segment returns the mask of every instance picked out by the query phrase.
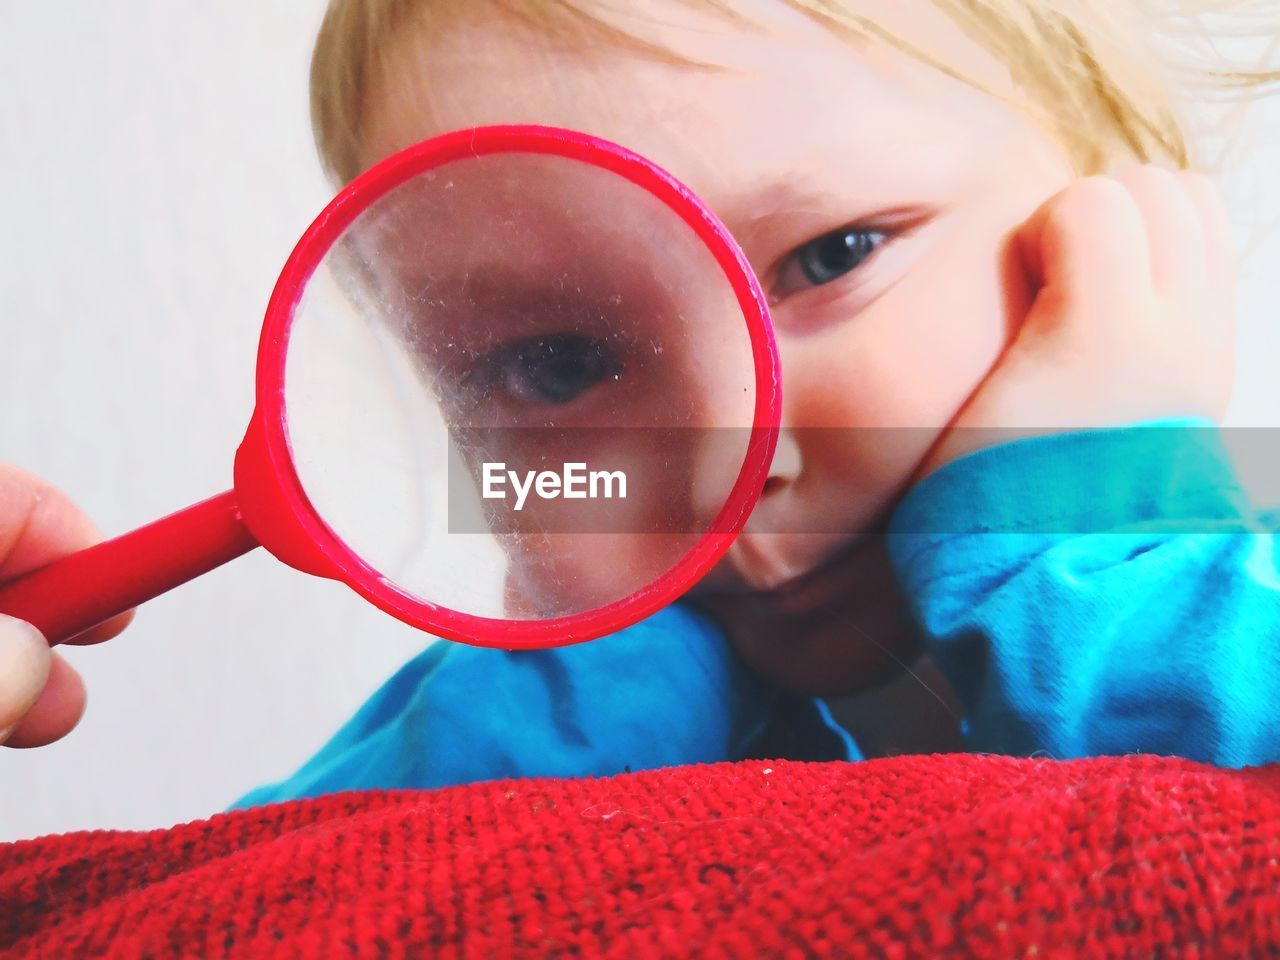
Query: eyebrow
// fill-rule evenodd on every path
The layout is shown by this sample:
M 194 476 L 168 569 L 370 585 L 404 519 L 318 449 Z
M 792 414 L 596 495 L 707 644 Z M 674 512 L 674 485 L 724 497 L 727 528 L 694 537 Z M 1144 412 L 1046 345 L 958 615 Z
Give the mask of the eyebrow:
M 750 223 L 783 213 L 792 213 L 814 207 L 821 210 L 829 210 L 835 198 L 829 191 L 804 189 L 788 181 L 774 180 L 753 187 L 744 195 L 725 205 L 726 214 L 724 218 L 727 224 L 731 218 Z
M 871 212 L 870 207 L 861 210 L 846 197 L 839 197 L 827 190 L 805 188 L 784 180 L 771 180 L 757 185 L 721 204 L 709 204 L 725 224 L 734 238 L 750 258 L 755 248 L 765 245 L 767 237 L 775 232 L 781 222 L 792 226 L 788 232 L 800 233 L 805 230 L 833 229 L 840 225 L 832 220 L 838 215 L 842 222 L 853 222 Z

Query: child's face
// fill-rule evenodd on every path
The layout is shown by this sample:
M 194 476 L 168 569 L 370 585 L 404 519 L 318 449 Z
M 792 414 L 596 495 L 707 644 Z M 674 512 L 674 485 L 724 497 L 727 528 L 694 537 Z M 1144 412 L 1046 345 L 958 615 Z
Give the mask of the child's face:
M 1027 281 L 1008 240 L 1012 230 L 1073 177 L 1060 151 L 1021 115 L 994 97 L 884 47 L 858 47 L 776 0 L 737 3 L 765 30 L 697 10 L 677 0 L 652 0 L 627 31 L 719 71 L 670 63 L 609 44 L 579 50 L 499 20 L 480 3 L 441 38 L 404 31 L 389 51 L 386 79 L 370 88 L 365 117 L 365 164 L 434 134 L 471 125 L 537 123 L 578 129 L 621 143 L 659 164 L 691 187 L 722 219 L 744 249 L 769 296 L 782 360 L 785 428 L 769 485 L 742 538 L 697 592 L 725 623 L 737 648 L 756 669 L 784 686 L 830 695 L 881 680 L 893 661 L 911 656 L 912 634 L 889 586 L 878 538 L 867 538 L 903 491 L 920 462 L 996 361 L 1028 305 Z M 878 0 L 865 13 L 898 36 L 944 53 L 949 66 L 999 82 L 1000 73 L 928 3 Z M 856 256 L 841 256 L 837 244 L 816 242 L 835 233 Z

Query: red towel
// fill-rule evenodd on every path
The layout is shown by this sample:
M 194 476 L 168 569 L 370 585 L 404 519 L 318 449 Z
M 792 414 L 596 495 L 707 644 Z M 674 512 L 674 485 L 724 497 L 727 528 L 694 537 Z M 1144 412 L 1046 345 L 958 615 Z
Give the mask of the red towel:
M 956 755 L 820 764 L 756 761 L 674 768 L 602 779 L 503 781 L 433 791 L 347 794 L 244 811 L 155 832 L 86 832 L 0 846 L 0 956 L 66 958 L 656 956 L 813 957 L 1247 957 L 1280 956 L 1280 766 L 1235 771 L 1145 756 L 1064 762 Z

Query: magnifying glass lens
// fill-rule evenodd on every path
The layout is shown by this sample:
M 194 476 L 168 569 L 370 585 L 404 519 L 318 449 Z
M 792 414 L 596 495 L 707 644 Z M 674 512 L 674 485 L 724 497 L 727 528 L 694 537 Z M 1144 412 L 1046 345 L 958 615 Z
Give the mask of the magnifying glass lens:
M 414 176 L 367 208 L 332 246 L 305 286 L 289 334 L 284 387 L 287 432 L 296 471 L 306 496 L 333 533 L 385 580 L 418 599 L 471 616 L 512 620 L 551 620 L 614 604 L 646 588 L 712 532 L 743 467 L 756 409 L 756 370 L 743 310 L 723 267 L 683 217 L 647 190 L 599 166 L 560 156 L 515 153 L 456 160 Z

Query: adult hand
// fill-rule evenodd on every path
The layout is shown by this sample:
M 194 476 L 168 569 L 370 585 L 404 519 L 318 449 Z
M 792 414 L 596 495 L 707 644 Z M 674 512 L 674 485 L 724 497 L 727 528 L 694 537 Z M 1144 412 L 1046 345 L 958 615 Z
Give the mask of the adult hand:
M 63 657 L 50 649 L 43 636 L 31 625 L 0 613 L 0 744 L 21 747 L 43 746 L 64 736 L 76 725 L 84 711 L 86 695 L 82 679 Z M 0 583 L 7 582 L 55 560 L 99 542 L 103 538 L 87 517 L 62 494 L 39 478 L 0 463 Z M 97 643 L 117 635 L 133 617 L 131 612 L 103 624 L 72 641 L 77 644 Z

